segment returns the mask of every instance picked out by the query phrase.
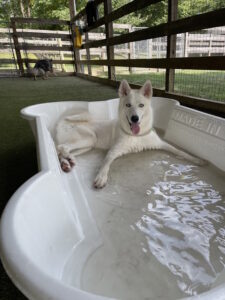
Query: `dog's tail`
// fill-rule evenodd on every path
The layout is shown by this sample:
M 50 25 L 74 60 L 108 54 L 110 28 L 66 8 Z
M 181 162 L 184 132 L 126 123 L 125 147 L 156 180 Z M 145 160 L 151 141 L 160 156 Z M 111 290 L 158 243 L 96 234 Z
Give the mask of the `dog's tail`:
M 32 69 L 28 61 L 29 60 L 25 60 L 25 65 L 28 71 L 31 71 Z
M 37 74 L 36 73 L 35 71 L 37 70 L 33 70 L 35 69 L 31 67 L 30 64 L 26 58 L 25 63 L 25 65 L 27 69 L 27 74 L 30 76 L 34 76 L 34 78 L 35 78 Z

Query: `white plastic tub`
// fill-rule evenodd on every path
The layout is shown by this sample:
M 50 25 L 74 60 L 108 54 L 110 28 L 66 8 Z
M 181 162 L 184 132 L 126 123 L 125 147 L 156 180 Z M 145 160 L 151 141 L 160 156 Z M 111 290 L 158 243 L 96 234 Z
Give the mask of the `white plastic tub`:
M 223 267 L 225 262 L 225 197 L 224 177 L 225 165 L 225 120 L 180 106 L 177 101 L 160 98 L 153 98 L 152 103 L 155 113 L 154 126 L 162 132 L 167 140 L 193 154 L 211 162 L 216 168 L 210 166 L 196 167 L 165 152 L 155 151 L 129 155 L 121 158 L 113 163 L 108 184 L 103 190 L 92 189 L 92 181 L 105 153 L 95 150 L 78 158 L 76 166 L 71 173 L 66 174 L 61 171 L 52 137 L 55 124 L 62 114 L 68 114 L 79 108 L 86 108 L 97 118 L 105 119 L 117 117 L 118 99 L 99 102 L 63 102 L 35 105 L 22 110 L 22 116 L 30 122 L 37 144 L 39 168 L 40 172 L 19 188 L 8 203 L 1 219 L 0 253 L 5 270 L 18 288 L 30 299 L 41 300 L 107 299 L 111 298 L 128 299 L 176 299 L 191 296 L 191 299 L 225 299 L 225 271 Z

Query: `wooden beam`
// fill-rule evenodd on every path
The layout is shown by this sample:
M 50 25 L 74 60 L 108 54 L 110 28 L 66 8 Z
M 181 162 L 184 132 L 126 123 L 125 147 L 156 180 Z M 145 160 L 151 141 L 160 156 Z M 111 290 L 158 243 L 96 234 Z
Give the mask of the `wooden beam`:
M 6 68 L 8 69 L 2 69 L 1 67 L 0 72 L 1 76 L 3 72 L 5 74 L 6 73 L 10 73 L 8 74 L 13 73 L 18 73 L 18 70 L 16 69 L 10 69 Z
M 55 64 L 74 64 L 74 60 L 54 60 L 53 58 L 52 63 Z M 38 59 L 22 59 L 22 62 L 25 63 L 26 61 L 30 63 L 34 63 L 38 62 Z
M 75 48 L 74 42 L 75 38 L 75 25 L 73 21 L 72 23 L 72 20 L 76 14 L 76 5 L 74 0 L 69 0 L 70 16 L 70 23 L 71 35 L 72 41 L 71 39 L 72 45 L 72 46 L 74 57 L 74 65 L 76 72 L 81 72 L 80 65 L 76 62 L 80 60 L 80 55 L 79 50 Z
M 168 0 L 168 22 L 170 23 L 177 20 L 178 4 L 178 0 Z M 176 35 L 168 35 L 167 40 L 167 50 L 166 57 L 169 58 L 167 59 L 176 57 Z M 175 71 L 174 69 L 168 68 L 166 70 L 166 75 L 165 90 L 168 91 L 172 92 L 174 91 Z
M 125 67 L 148 68 L 155 68 L 164 69 L 168 68 L 179 69 L 184 69 L 207 70 L 225 70 L 225 56 L 213 56 L 209 57 L 197 57 L 177 58 L 173 58 L 151 59 L 134 59 L 126 60 L 128 59 L 100 60 L 84 60 L 78 62 L 80 63 L 90 65 L 105 65 Z
M 66 33 L 64 34 L 55 32 L 51 33 L 39 32 L 17 32 L 17 37 L 27 38 L 31 37 L 47 39 L 45 38 L 60 38 L 65 41 L 71 41 L 71 34 L 68 33 L 67 35 Z
M 65 45 L 61 47 L 55 46 L 46 46 L 38 45 L 34 45 L 23 43 L 24 44 L 19 44 L 18 49 L 21 50 L 36 50 L 49 51 L 47 50 L 54 51 L 71 51 L 69 52 L 73 51 L 73 50 L 72 46 L 67 46 Z
M 0 59 L 0 64 L 15 64 L 15 60 L 13 59 Z
M 11 19 L 11 26 L 13 30 L 13 38 L 15 50 L 17 59 L 17 63 L 19 67 L 20 75 L 24 75 L 24 69 L 23 65 L 22 60 L 20 49 L 17 35 L 16 24 L 15 20 L 12 17 Z
M 86 52 L 87 60 L 91 60 L 90 49 L 86 49 Z M 88 75 L 92 75 L 92 72 L 91 65 L 88 65 Z M 89 41 L 89 36 L 88 32 L 85 32 L 85 41 L 89 42 L 87 41 Z
M 225 22 L 225 17 L 224 19 L 225 12 L 225 8 L 222 9 L 194 16 L 178 20 L 170 23 L 166 23 L 162 24 L 152 27 L 133 32 L 110 38 L 108 40 L 104 39 L 87 43 L 82 46 L 82 48 L 102 47 L 107 45 L 111 46 L 131 42 L 155 38 L 181 33 L 199 30 L 207 28 L 215 27 L 220 26 L 224 26 Z
M 55 77 L 55 75 L 58 77 L 75 76 L 74 75 L 76 74 L 73 72 L 56 72 L 56 74 L 52 74 L 50 72 L 49 77 Z M 25 72 L 24 77 L 30 77 L 32 76 L 28 73 L 26 73 Z
M 14 17 L 16 18 L 11 18 L 15 23 L 26 24 L 28 23 L 33 24 L 41 24 L 62 25 L 70 25 L 70 22 L 66 20 L 52 19 L 33 18 L 28 18 Z
M 106 23 L 112 22 L 122 17 L 131 13 L 139 10 L 149 6 L 150 5 L 155 4 L 162 1 L 163 0 L 135 0 L 115 10 L 101 18 L 91 26 L 86 28 L 86 31 L 90 31 Z
M 105 26 L 106 38 L 107 40 L 112 37 L 113 37 L 113 23 L 111 22 L 107 22 L 106 24 L 105 22 Z M 104 12 L 105 16 L 106 16 L 111 13 L 112 9 L 112 4 L 111 0 L 104 0 Z M 107 60 L 111 60 L 114 59 L 114 46 L 109 46 L 107 43 L 106 50 L 107 56 Z M 115 69 L 108 65 L 108 78 L 111 79 L 115 76 Z

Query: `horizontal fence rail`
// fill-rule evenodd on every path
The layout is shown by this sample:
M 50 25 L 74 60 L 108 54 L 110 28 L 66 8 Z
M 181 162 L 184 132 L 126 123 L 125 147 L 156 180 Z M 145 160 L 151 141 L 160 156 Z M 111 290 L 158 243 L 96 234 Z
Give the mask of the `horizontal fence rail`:
M 96 21 L 94 25 L 86 28 L 86 32 L 90 31 L 106 23 L 112 22 L 120 18 L 133 12 L 137 11 L 146 7 L 152 4 L 155 4 L 162 1 L 163 0 L 145 0 L 141 1 L 139 0 L 135 0 L 115 10 Z
M 56 46 L 52 46 L 36 45 L 31 45 L 24 43 L 23 44 L 18 46 L 18 49 L 21 50 L 35 50 L 48 51 L 46 50 L 55 51 L 70 51 L 70 53 L 73 49 L 72 46 L 62 46 L 60 47 Z
M 52 62 L 54 64 L 74 64 L 74 60 L 59 60 L 53 59 Z M 24 63 L 26 62 L 31 63 L 35 63 L 39 61 L 36 59 L 22 59 L 23 64 Z
M 89 42 L 90 43 L 83 44 L 82 48 L 101 47 L 106 45 L 110 46 L 122 44 L 130 42 L 139 41 L 149 39 L 157 38 L 170 35 L 187 32 L 201 30 L 207 28 L 215 27 L 219 26 L 223 26 L 225 22 L 225 9 L 215 11 L 211 12 L 200 15 L 190 17 L 168 23 L 161 24 L 157 26 L 148 28 L 133 32 L 110 38 L 97 41 Z
M 218 27 L 225 26 L 225 8 L 220 9 L 180 19 L 177 19 L 178 0 L 168 0 L 168 22 L 147 28 L 138 28 L 134 30 L 128 29 L 128 32 L 124 32 L 120 35 L 113 34 L 100 38 L 85 40 L 79 52 L 86 50 L 89 54 L 86 59 L 80 59 L 76 61 L 77 65 L 82 66 L 88 66 L 88 75 L 80 72 L 75 73 L 77 76 L 102 83 L 118 86 L 118 82 L 111 79 L 116 77 L 100 78 L 96 76 L 91 76 L 91 67 L 101 66 L 110 68 L 121 67 L 129 68 L 130 71 L 134 68 L 155 69 L 162 69 L 166 71 L 165 82 L 165 90 L 158 89 L 154 89 L 156 95 L 177 99 L 186 105 L 225 116 L 225 104 L 194 97 L 181 95 L 174 93 L 175 74 L 175 70 L 182 70 L 225 71 L 225 42 L 222 35 L 214 36 L 203 34 L 195 41 L 196 32 L 212 29 Z M 92 30 L 104 26 L 106 27 L 113 22 L 129 14 L 156 4 L 162 2 L 159 0 L 134 0 L 117 9 L 109 11 L 91 26 L 85 28 L 85 32 L 90 34 Z M 133 53 L 134 49 L 134 43 L 137 43 L 146 41 L 152 52 L 158 51 L 157 57 L 139 58 L 135 58 Z M 102 57 L 98 60 L 92 58 L 90 54 L 97 49 L 102 49 L 102 47 L 111 48 L 114 50 L 114 56 L 110 56 Z M 126 48 L 128 58 L 115 59 L 115 50 L 119 51 L 120 47 Z M 74 22 L 85 17 L 85 10 L 83 10 L 70 21 Z M 166 39 L 161 44 L 161 48 L 157 48 L 157 44 L 152 44 L 155 39 Z M 96 5 L 102 3 L 105 5 L 111 3 L 111 0 L 95 1 Z M 114 30 L 120 24 L 114 23 Z M 185 50 L 180 49 L 182 43 Z M 191 57 L 192 53 L 199 57 Z M 225 101 L 225 91 L 224 93 L 224 103 Z M 200 57 L 203 52 L 204 56 Z M 160 55 L 164 55 L 163 59 Z M 182 57 L 176 57 L 177 55 Z
M 66 72 L 66 69 L 64 65 L 74 65 L 72 36 L 70 30 L 71 25 L 70 21 L 54 19 L 28 18 L 11 18 L 11 25 L 12 31 L 10 28 L 8 35 L 8 39 L 13 38 L 14 44 L 15 52 L 19 69 L 21 75 L 25 75 L 24 62 L 35 63 L 40 59 L 51 58 L 54 65 L 61 65 L 62 71 Z M 57 30 L 38 30 L 34 29 L 32 30 L 24 28 L 21 29 L 21 24 L 33 24 L 42 26 L 43 25 L 52 25 L 67 26 L 69 31 L 65 32 Z M 9 63 L 9 64 L 13 63 L 13 60 L 0 60 L 0 63 L 5 64 Z M 37 59 L 32 59 L 34 58 L 29 56 L 32 54 L 33 56 L 37 56 Z M 70 58 L 65 58 L 65 55 L 70 55 Z M 59 58 L 55 58 L 58 54 Z M 2 44 L 4 47 L 4 41 Z M 68 72 L 69 75 L 72 72 Z
M 125 60 L 121 59 L 115 60 L 87 60 L 77 61 L 81 64 L 94 65 L 103 65 L 118 66 L 125 67 L 148 68 L 159 68 L 166 69 L 164 68 L 179 69 L 184 69 L 207 70 L 225 70 L 225 57 L 217 56 L 219 57 L 213 56 L 215 57 L 201 57 L 179 58 L 172 58 L 166 59 L 168 58 L 154 59 L 133 59 Z
M 16 17 L 11 19 L 16 23 L 25 24 L 33 24 L 56 25 L 65 25 L 69 26 L 70 24 L 70 22 L 66 20 L 53 19 L 49 19 L 33 18 L 22 18 Z
M 17 32 L 17 36 L 23 38 L 41 38 L 45 39 L 50 38 L 59 38 L 64 41 L 71 41 L 71 34 L 61 34 L 56 32 L 52 33 L 36 32 Z

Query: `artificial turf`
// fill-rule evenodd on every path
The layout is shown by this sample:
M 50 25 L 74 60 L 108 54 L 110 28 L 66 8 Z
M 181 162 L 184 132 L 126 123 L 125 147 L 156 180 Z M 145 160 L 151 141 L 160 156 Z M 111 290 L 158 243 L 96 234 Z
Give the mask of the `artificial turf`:
M 49 102 L 75 100 L 90 101 L 103 100 L 117 97 L 116 89 L 91 82 L 73 76 L 69 77 L 52 77 L 47 80 L 40 79 L 35 82 L 29 78 L 0 78 L 0 163 L 0 189 L 1 193 L 0 202 L 0 213 L 2 212 L 6 204 L 11 196 L 16 190 L 20 186 L 33 175 L 38 172 L 36 158 L 35 142 L 30 129 L 28 123 L 20 117 L 20 110 L 27 106 L 35 104 Z M 0 269 L 0 300 L 22 300 L 26 299 L 16 288 L 11 282 L 5 273 L 1 264 Z

